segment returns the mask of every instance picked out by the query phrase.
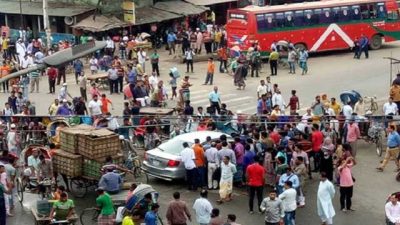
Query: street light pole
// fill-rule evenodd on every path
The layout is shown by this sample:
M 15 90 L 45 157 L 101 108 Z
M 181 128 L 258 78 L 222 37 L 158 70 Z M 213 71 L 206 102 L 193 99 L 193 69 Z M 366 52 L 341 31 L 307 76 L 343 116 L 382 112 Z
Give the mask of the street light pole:
M 22 27 L 24 29 L 23 15 L 22 12 L 22 0 L 19 0 L 20 15 L 21 28 Z
M 51 47 L 51 31 L 49 18 L 48 13 L 48 0 L 43 0 L 43 14 L 44 28 L 46 35 L 46 39 L 47 49 L 48 51 Z

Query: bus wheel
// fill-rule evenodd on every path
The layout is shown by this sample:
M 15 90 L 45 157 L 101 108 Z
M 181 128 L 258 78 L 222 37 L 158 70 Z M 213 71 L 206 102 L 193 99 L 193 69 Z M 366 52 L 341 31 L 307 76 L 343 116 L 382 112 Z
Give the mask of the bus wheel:
M 370 48 L 373 50 L 376 50 L 380 48 L 382 45 L 382 36 L 381 36 L 377 34 L 375 35 L 371 38 Z
M 306 48 L 305 44 L 301 43 L 297 43 L 294 45 L 295 49 L 300 50 L 302 49 L 307 50 L 307 46 Z

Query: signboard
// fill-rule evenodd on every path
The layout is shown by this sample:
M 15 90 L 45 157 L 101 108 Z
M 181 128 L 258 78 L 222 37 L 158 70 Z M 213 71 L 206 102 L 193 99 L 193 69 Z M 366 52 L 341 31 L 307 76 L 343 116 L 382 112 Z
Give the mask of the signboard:
M 133 0 L 124 0 L 122 6 L 122 7 L 124 14 L 124 21 L 131 24 L 135 24 L 136 20 L 135 15 L 135 2 L 134 4 Z

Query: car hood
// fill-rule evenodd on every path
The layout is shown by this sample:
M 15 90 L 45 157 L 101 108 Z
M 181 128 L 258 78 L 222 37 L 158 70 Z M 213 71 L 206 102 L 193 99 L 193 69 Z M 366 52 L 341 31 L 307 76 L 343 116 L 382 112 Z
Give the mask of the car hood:
M 152 156 L 154 156 L 159 157 L 167 159 L 176 160 L 181 160 L 181 156 L 172 154 L 161 150 L 159 148 L 155 148 L 155 149 L 150 150 L 145 153 Z

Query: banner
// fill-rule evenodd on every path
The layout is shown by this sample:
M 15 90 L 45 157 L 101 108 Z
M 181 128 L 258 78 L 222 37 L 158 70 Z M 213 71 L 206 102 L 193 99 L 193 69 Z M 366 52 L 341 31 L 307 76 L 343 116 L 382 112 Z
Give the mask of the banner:
M 123 3 L 122 7 L 124 14 L 124 21 L 131 24 L 135 24 L 136 20 L 135 15 L 135 2 L 134 4 L 133 0 L 124 0 Z

